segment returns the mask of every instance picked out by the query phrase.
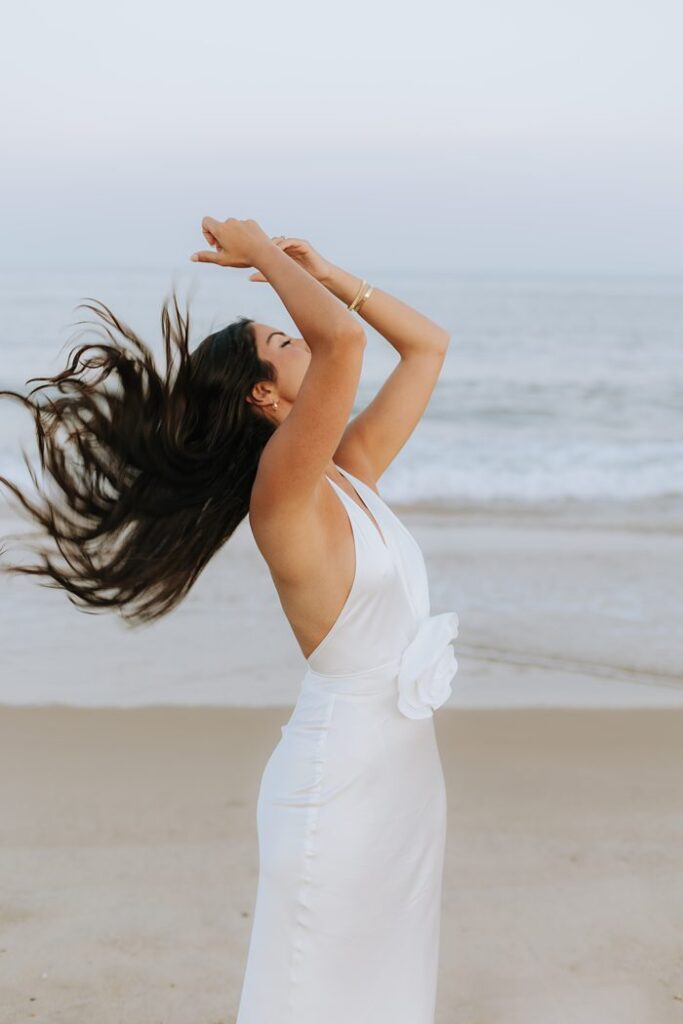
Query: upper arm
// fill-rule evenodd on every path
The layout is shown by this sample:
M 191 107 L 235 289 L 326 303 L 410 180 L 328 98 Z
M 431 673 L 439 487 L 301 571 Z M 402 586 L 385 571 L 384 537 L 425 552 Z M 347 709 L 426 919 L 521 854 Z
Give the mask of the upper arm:
M 268 530 L 279 532 L 283 514 L 302 531 L 310 526 L 314 512 L 313 499 L 325 471 L 337 448 L 349 418 L 357 392 L 366 340 L 364 329 L 359 325 L 357 330 L 346 333 L 313 353 L 295 401 L 288 415 L 275 431 L 263 451 L 252 491 L 251 508 L 257 515 L 262 536 L 267 539 Z
M 402 358 L 369 404 L 347 425 L 335 457 L 346 465 L 358 469 L 357 475 L 377 481 L 407 441 L 423 415 L 441 372 L 448 345 L 447 340 L 443 346 L 416 352 Z

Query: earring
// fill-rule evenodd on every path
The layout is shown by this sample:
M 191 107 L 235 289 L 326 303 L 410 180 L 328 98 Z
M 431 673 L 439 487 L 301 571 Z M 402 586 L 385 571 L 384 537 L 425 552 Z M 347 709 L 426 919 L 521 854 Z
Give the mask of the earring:
M 278 401 L 271 403 L 272 407 L 275 409 L 277 409 L 278 405 Z

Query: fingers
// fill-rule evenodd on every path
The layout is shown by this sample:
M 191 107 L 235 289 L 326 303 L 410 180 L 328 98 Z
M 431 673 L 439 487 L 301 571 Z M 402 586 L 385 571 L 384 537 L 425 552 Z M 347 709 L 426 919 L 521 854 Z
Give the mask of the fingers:
M 222 260 L 222 255 L 211 251 L 197 251 L 190 256 L 191 260 L 197 262 L 204 262 L 208 263 L 221 264 Z
M 222 251 L 216 232 L 220 226 L 220 222 L 209 216 L 202 217 L 201 228 L 202 232 L 206 241 L 216 249 L 218 253 L 201 252 L 193 254 L 191 260 L 199 262 L 211 262 L 215 263 L 219 261 L 211 257 L 216 255 Z
M 217 230 L 220 230 L 221 222 L 209 216 L 203 216 L 201 224 L 202 229 L 205 233 L 207 231 L 217 238 Z
M 219 244 L 215 236 L 206 228 L 202 226 L 202 232 L 207 242 L 211 245 L 217 248 Z

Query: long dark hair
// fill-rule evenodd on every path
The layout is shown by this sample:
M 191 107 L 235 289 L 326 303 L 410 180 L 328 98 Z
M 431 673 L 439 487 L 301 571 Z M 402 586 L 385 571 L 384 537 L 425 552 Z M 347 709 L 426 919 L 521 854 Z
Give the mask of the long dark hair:
M 81 611 L 114 608 L 131 627 L 159 618 L 180 603 L 212 556 L 246 516 L 260 455 L 276 426 L 245 399 L 258 380 L 275 380 L 275 367 L 258 356 L 251 319 L 243 316 L 207 337 L 189 353 L 190 311 L 183 317 L 174 291 L 163 303 L 161 319 L 166 365 L 162 373 L 157 370 L 151 349 L 103 303 L 94 299 L 76 306 L 94 311 L 100 321 L 80 320 L 105 333 L 110 342 L 86 343 L 71 348 L 67 368 L 52 377 L 34 377 L 25 382 L 44 381 L 25 395 L 6 389 L 0 395 L 17 399 L 32 412 L 42 468 L 58 486 L 57 498 L 44 493 L 22 447 L 23 457 L 43 504 L 31 503 L 16 483 L 0 478 L 58 548 L 64 565 L 58 566 L 50 550 L 39 549 L 40 564 L 0 566 L 1 571 L 49 577 L 44 586 L 62 588 Z M 41 403 L 31 397 L 52 387 L 58 392 Z

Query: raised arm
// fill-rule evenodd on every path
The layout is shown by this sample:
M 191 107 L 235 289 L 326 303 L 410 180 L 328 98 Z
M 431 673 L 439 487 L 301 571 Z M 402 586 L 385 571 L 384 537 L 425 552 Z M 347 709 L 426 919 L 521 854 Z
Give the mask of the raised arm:
M 424 413 L 441 371 L 450 340 L 448 332 L 415 309 L 375 285 L 370 295 L 358 310 L 358 315 L 383 336 L 399 353 L 400 361 L 369 404 L 347 425 L 335 458 L 354 469 L 358 476 L 376 482 L 407 441 Z M 345 303 L 350 303 L 359 290 L 361 279 L 332 264 L 327 264 L 320 282 Z
M 254 256 L 254 264 L 279 295 L 311 351 L 311 359 L 293 407 L 267 444 L 260 461 L 255 488 L 257 501 L 261 490 L 280 504 L 305 504 L 316 489 L 337 448 L 351 413 L 359 382 L 366 339 L 364 329 L 347 309 L 335 299 L 325 287 L 296 263 L 275 244 L 269 241 L 259 247 Z

